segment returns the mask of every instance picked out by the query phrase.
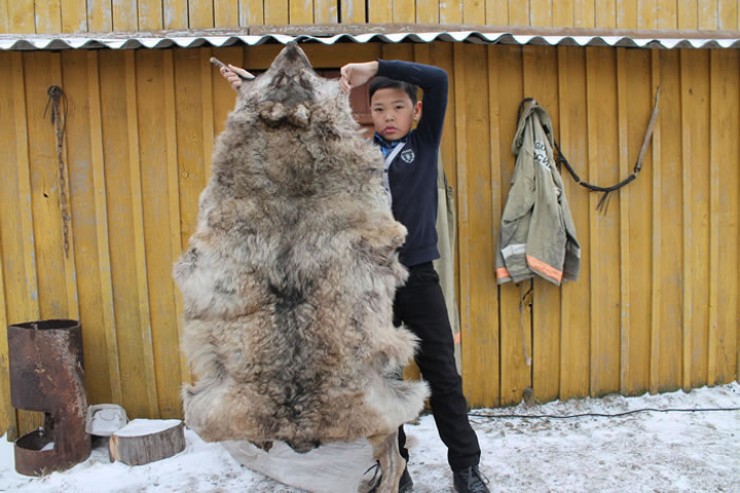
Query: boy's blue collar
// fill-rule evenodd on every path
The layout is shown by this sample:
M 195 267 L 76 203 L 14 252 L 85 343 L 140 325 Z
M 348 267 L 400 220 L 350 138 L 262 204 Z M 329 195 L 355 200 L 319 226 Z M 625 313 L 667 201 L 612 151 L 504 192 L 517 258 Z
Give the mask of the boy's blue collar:
M 373 138 L 374 142 L 379 146 L 381 151 L 386 158 L 396 146 L 407 141 L 408 135 L 398 140 L 390 141 L 382 137 L 379 133 L 375 132 Z
M 394 141 L 390 141 L 384 138 L 377 132 L 375 132 L 373 138 L 376 143 L 383 147 L 389 148 L 393 148 L 400 143 L 404 142 L 408 139 L 408 135 L 407 135 L 400 139 Z

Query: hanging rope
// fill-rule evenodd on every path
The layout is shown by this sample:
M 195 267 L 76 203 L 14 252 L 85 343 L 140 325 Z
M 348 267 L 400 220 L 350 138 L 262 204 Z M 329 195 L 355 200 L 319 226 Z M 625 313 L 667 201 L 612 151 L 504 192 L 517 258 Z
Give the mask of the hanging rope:
M 44 118 L 50 109 L 50 120 L 55 129 L 56 147 L 58 166 L 60 206 L 63 234 L 65 258 L 69 258 L 69 226 L 71 218 L 68 212 L 66 189 L 65 171 L 63 153 L 64 134 L 66 129 L 66 124 L 68 105 L 66 96 L 62 88 L 53 84 L 48 88 L 47 93 L 49 97 L 44 113 Z
M 642 167 L 643 160 L 652 137 L 658 114 L 658 107 L 660 88 L 658 87 L 656 91 L 653 109 L 644 137 L 641 148 L 631 174 L 626 178 L 620 182 L 609 187 L 603 187 L 595 185 L 582 181 L 562 152 L 556 140 L 553 139 L 554 145 L 557 152 L 556 163 L 562 163 L 571 174 L 575 182 L 591 191 L 604 193 L 597 205 L 596 210 L 606 213 L 611 192 L 618 190 L 636 179 Z

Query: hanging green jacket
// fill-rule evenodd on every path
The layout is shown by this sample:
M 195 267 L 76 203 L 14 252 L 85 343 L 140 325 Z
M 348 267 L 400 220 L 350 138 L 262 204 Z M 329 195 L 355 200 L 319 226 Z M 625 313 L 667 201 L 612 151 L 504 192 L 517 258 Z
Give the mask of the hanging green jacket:
M 512 281 L 517 283 L 537 275 L 557 285 L 564 280 L 575 280 L 578 276 L 580 264 L 580 248 L 562 182 L 553 157 L 553 133 L 551 119 L 544 109 L 533 99 L 528 99 L 523 102 L 519 112 L 518 126 L 511 149 L 517 157 L 515 170 L 509 194 L 503 214 L 496 263 L 496 275 L 499 284 Z

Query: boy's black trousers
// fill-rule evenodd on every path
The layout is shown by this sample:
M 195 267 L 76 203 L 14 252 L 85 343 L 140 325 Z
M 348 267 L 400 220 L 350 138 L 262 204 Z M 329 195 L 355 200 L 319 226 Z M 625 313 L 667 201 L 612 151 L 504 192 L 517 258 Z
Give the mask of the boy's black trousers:
M 409 267 L 409 277 L 405 285 L 397 290 L 394 301 L 394 325 L 399 326 L 403 323 L 421 340 L 415 359 L 423 377 L 431 389 L 430 405 L 440 437 L 448 449 L 448 461 L 452 470 L 457 471 L 480 463 L 480 449 L 477 437 L 468 420 L 467 405 L 462 389 L 462 380 L 457 370 L 454 357 L 454 344 L 446 306 L 438 275 L 431 262 Z M 410 455 L 405 447 L 406 438 L 402 425 L 399 429 L 399 447 L 402 456 L 408 461 Z

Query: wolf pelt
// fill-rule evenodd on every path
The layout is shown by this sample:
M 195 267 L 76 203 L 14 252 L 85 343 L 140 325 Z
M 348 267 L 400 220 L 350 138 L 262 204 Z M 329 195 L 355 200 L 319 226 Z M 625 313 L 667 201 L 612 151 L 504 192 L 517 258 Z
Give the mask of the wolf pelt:
M 186 423 L 207 441 L 245 440 L 267 447 L 274 440 L 282 440 L 301 453 L 327 441 L 342 441 L 393 434 L 399 425 L 418 416 L 428 392 L 426 384 L 400 380 L 401 370 L 413 356 L 416 341 L 409 331 L 392 326 L 392 303 L 395 290 L 408 276 L 396 255 L 405 238 L 405 228 L 392 217 L 382 186 L 383 162 L 379 151 L 363 138 L 338 81 L 318 77 L 297 45 L 288 45 L 263 75 L 241 84 L 236 105 L 215 145 L 211 178 L 200 198 L 197 228 L 173 272 L 183 297 L 184 327 L 182 346 L 197 382 L 182 389 Z

